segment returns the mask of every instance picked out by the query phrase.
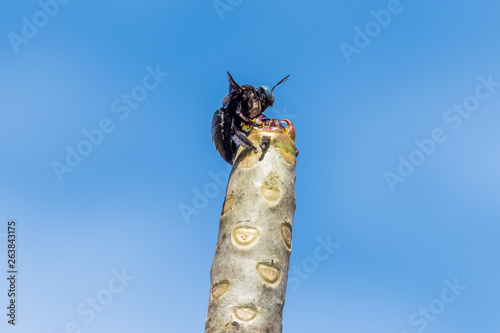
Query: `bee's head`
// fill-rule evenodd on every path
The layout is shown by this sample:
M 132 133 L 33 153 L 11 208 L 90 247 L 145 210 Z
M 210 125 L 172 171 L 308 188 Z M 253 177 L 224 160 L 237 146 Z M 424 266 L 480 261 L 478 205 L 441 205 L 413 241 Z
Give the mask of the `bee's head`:
M 290 75 L 288 75 L 274 86 L 271 90 L 270 88 L 266 86 L 262 86 L 258 89 L 260 97 L 261 102 L 262 112 L 271 106 L 272 107 L 274 103 L 274 97 L 273 92 L 274 88 L 280 84 L 286 81 Z
M 261 103 L 261 109 L 263 113 L 267 108 L 271 106 L 272 107 L 274 103 L 274 96 L 272 91 L 269 87 L 265 86 L 261 86 L 258 90 Z

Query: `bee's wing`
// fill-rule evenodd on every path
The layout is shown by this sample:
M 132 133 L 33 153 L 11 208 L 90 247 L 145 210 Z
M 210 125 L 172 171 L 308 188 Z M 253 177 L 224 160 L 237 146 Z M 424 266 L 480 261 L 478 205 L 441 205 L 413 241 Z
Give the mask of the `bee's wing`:
M 226 96 L 223 100 L 222 106 L 224 107 L 222 108 L 226 108 L 229 102 L 230 95 L 226 95 Z
M 220 155 L 227 163 L 232 164 L 233 155 L 237 148 L 235 144 L 231 138 L 231 122 L 232 124 L 231 116 L 227 114 L 225 109 L 221 108 L 216 111 L 215 112 L 212 119 L 212 126 L 211 128 L 212 140 L 216 149 Z
M 228 76 L 229 88 L 229 94 L 233 93 L 234 92 L 238 92 L 242 90 L 241 86 L 236 83 L 233 78 L 229 72 L 227 72 Z

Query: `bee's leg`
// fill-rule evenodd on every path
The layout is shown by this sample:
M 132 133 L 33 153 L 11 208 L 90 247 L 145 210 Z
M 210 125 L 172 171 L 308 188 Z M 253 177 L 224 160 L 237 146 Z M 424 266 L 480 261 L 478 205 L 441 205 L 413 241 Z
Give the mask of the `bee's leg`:
M 242 131 L 236 126 L 235 122 L 234 118 L 231 126 L 232 138 L 238 145 L 243 145 L 245 148 L 250 149 L 256 149 L 256 148 L 251 141 L 247 138 L 246 133 Z
M 251 119 L 243 114 L 241 110 L 241 103 L 238 103 L 238 105 L 235 112 L 240 118 L 246 122 L 251 124 L 256 127 L 262 127 L 262 124 L 259 123 L 252 119 Z
M 261 126 L 262 126 L 263 122 L 267 119 L 265 115 L 263 114 L 262 114 L 256 118 L 255 119 L 256 122 Z
M 256 148 L 253 144 L 246 136 L 245 132 L 239 131 L 240 130 L 236 131 L 234 137 L 233 135 L 233 140 L 236 139 L 237 143 L 244 146 L 245 148 L 252 149 L 256 149 Z

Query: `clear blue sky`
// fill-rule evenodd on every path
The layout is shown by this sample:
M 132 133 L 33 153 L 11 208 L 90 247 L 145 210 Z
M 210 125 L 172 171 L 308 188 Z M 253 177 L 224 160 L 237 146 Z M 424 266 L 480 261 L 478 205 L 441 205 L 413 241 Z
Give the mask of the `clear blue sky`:
M 283 322 L 285 333 L 320 332 L 362 333 L 469 332 L 498 332 L 500 303 L 500 241 L 500 26 L 498 1 L 317 1 L 311 2 L 227 0 L 213 1 L 76 1 L 5 1 L 0 16 L 0 258 L 2 270 L 5 274 L 7 220 L 18 221 L 18 288 L 16 328 L 6 323 L 7 281 L 0 282 L 0 331 L 29 333 L 94 332 L 202 332 L 207 308 L 210 270 L 218 229 L 218 220 L 225 189 L 211 175 L 225 176 L 227 165 L 214 150 L 210 134 L 211 117 L 227 92 L 227 69 L 240 84 L 273 85 L 289 73 L 291 79 L 275 90 L 276 103 L 267 116 L 292 118 L 297 130 L 298 159 L 292 265 Z M 328 241 L 335 243 L 328 256 L 315 250 Z M 180 208 L 189 206 L 196 213 L 182 216 Z

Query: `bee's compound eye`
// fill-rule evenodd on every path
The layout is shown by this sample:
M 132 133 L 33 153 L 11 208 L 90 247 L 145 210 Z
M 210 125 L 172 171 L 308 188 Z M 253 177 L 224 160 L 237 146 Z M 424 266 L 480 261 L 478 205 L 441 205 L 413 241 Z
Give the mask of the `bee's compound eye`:
M 261 86 L 259 89 L 260 96 L 262 103 L 263 109 L 265 109 L 268 107 L 273 105 L 274 103 L 274 96 L 272 91 L 266 86 Z
M 259 89 L 259 93 L 260 91 L 261 95 L 264 95 L 268 98 L 266 99 L 270 99 L 273 95 L 272 91 L 268 88 L 270 87 L 265 86 L 262 86 Z

